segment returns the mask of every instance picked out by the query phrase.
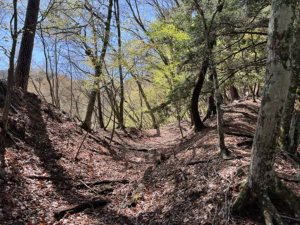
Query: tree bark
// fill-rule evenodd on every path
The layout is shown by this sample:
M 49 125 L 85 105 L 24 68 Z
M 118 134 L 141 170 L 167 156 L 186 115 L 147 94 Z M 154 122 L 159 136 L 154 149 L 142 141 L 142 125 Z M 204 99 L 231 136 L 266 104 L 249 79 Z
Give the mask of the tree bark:
M 209 63 L 209 59 L 207 58 L 205 58 L 202 63 L 201 69 L 199 73 L 197 82 L 194 88 L 191 101 L 191 111 L 193 119 L 194 125 L 195 125 L 194 130 L 195 132 L 199 132 L 200 131 L 205 127 L 200 117 L 198 108 L 199 96 L 201 92 L 202 87 L 204 82 L 206 73 L 208 68 Z
M 290 130 L 291 122 L 294 110 L 295 101 L 296 99 L 296 93 L 299 93 L 299 81 L 300 69 L 298 64 L 300 59 L 300 48 L 297 46 L 299 45 L 298 40 L 295 40 L 292 45 L 292 60 L 295 64 L 292 69 L 291 80 L 291 82 L 288 93 L 283 116 L 281 122 L 281 126 L 280 131 L 279 138 L 278 142 L 281 148 L 289 153 L 293 154 L 294 150 L 290 149 L 291 140 L 290 135 Z M 299 37 L 300 33 L 300 29 L 299 25 L 295 22 L 294 35 L 295 37 Z
M 95 77 L 98 78 L 102 75 L 102 69 L 106 53 L 106 52 L 110 37 L 110 27 L 112 14 L 113 0 L 109 0 L 108 13 L 107 20 L 105 24 L 105 35 L 102 49 L 100 57 L 100 59 L 95 62 L 95 58 L 92 59 L 94 59 L 95 69 Z M 82 129 L 89 130 L 91 125 L 91 120 L 94 107 L 96 98 L 96 95 L 98 90 L 97 89 L 99 85 L 99 80 L 97 79 L 98 80 L 94 81 L 94 86 L 91 92 L 88 105 L 85 119 L 82 125 Z M 87 54 L 92 52 L 86 51 Z
M 118 40 L 118 62 L 119 66 L 120 84 L 120 102 L 119 109 L 120 109 L 118 118 L 121 129 L 123 129 L 125 128 L 124 121 L 124 93 L 123 76 L 121 59 L 122 49 L 121 50 L 122 45 L 121 38 L 120 19 L 119 4 L 119 0 L 115 0 L 115 14 L 117 26 Z
M 16 87 L 20 87 L 27 92 L 30 69 L 33 48 L 37 22 L 39 10 L 40 0 L 28 0 L 24 27 L 23 34 L 21 42 L 20 49 L 18 57 L 17 64 L 15 71 L 15 85 Z
M 99 124 L 100 128 L 104 128 L 104 122 L 102 112 L 102 106 L 101 101 L 100 90 L 98 90 L 97 94 L 98 104 L 98 108 Z
M 283 0 L 273 0 L 272 5 L 271 17 L 269 23 L 268 46 L 267 71 L 267 76 L 263 93 L 263 98 L 261 103 L 255 135 L 253 143 L 249 176 L 244 183 L 243 188 L 239 196 L 234 203 L 232 208 L 234 212 L 241 212 L 244 207 L 250 203 L 257 202 L 264 215 L 266 224 L 284 224 L 277 210 L 272 203 L 271 199 L 276 197 L 288 205 L 293 212 L 296 218 L 300 218 L 300 197 L 296 195 L 282 183 L 277 177 L 275 173 L 274 166 L 276 150 L 280 127 L 281 119 L 290 84 L 292 65 L 290 50 L 292 38 L 293 23 L 295 16 L 295 10 L 297 1 Z
M 149 103 L 146 95 L 141 85 L 141 84 L 136 76 L 132 72 L 131 74 L 133 77 L 138 86 L 140 92 L 142 97 L 143 97 L 144 100 L 147 108 L 150 112 L 150 114 L 152 121 L 153 129 L 154 127 L 157 131 L 157 136 L 160 136 L 160 130 L 153 112 L 151 112 L 151 107 Z
M 235 100 L 241 99 L 240 98 L 240 97 L 238 93 L 238 91 L 233 84 L 232 86 L 231 84 L 230 88 L 231 102 L 231 103 Z

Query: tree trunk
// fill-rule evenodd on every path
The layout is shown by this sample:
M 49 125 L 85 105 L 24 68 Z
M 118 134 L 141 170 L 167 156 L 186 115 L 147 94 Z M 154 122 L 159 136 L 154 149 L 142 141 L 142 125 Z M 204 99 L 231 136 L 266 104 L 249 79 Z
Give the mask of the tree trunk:
M 40 0 L 28 0 L 28 1 L 25 20 L 23 34 L 21 42 L 20 49 L 18 57 L 17 64 L 15 72 L 15 85 L 16 87 L 20 87 L 24 90 L 27 91 L 29 77 L 31 60 L 32 58 L 32 54 L 36 29 L 37 21 L 38 17 Z
M 57 54 L 58 56 L 57 49 L 57 37 L 56 35 L 55 42 L 55 53 L 54 51 L 55 57 L 55 91 L 56 107 L 60 109 L 59 90 L 59 86 L 58 73 L 58 59 Z
M 223 103 L 229 103 L 230 101 L 230 100 L 227 95 L 226 90 L 225 88 L 223 93 L 224 93 L 225 102 Z
M 156 119 L 153 113 L 152 111 L 151 113 L 151 107 L 147 99 L 147 97 L 137 77 L 132 73 L 131 74 L 133 77 L 138 86 L 140 92 L 145 102 L 146 106 L 148 110 L 149 112 L 150 110 L 150 114 L 152 121 L 153 129 L 154 127 L 157 131 L 157 136 L 160 136 L 160 130 L 158 125 L 156 121 Z
M 108 13 L 107 20 L 105 24 L 105 35 L 102 49 L 99 61 L 98 62 L 94 62 L 95 64 L 95 76 L 96 78 L 100 77 L 102 73 L 102 69 L 105 57 L 110 35 L 110 27 L 112 14 L 113 0 L 109 0 Z M 99 85 L 99 81 L 98 80 L 94 82 L 94 87 L 91 92 L 89 102 L 87 108 L 86 116 L 84 121 L 82 125 L 82 129 L 89 130 L 91 125 L 91 120 L 95 102 L 96 99 L 97 89 Z
M 1 125 L 4 131 L 12 138 L 12 137 L 8 130 L 7 126 L 8 120 L 8 116 L 11 103 L 11 96 L 13 87 L 14 71 L 14 59 L 16 48 L 18 35 L 17 30 L 17 20 L 18 16 L 17 11 L 17 0 L 13 0 L 13 6 L 14 12 L 13 16 L 14 20 L 14 26 L 12 32 L 11 30 L 11 35 L 13 43 L 12 44 L 12 48 L 10 52 L 9 63 L 8 75 L 7 80 L 7 88 L 6 93 L 5 102 L 2 115 Z
M 233 84 L 232 86 L 231 84 L 230 88 L 231 102 L 231 103 L 235 100 L 241 99 L 240 98 L 238 92 L 238 91 Z
M 295 40 L 292 45 L 292 59 L 295 64 L 292 69 L 291 79 L 291 83 L 289 89 L 286 102 L 285 103 L 284 113 L 281 121 L 281 125 L 278 143 L 282 149 L 290 153 L 289 148 L 291 140 L 289 135 L 292 117 L 293 116 L 294 108 L 296 97 L 296 92 L 299 92 L 299 81 L 300 69 L 298 64 L 300 59 L 300 48 L 297 46 L 299 45 L 298 40 Z M 295 23 L 294 34 L 295 37 L 299 37 L 300 33 L 300 29 L 299 25 Z
M 120 108 L 119 117 L 119 123 L 121 127 L 121 129 L 123 129 L 125 128 L 124 121 L 124 92 L 123 77 L 122 68 L 121 57 L 122 51 L 121 47 L 122 47 L 121 37 L 120 20 L 119 1 L 120 0 L 115 0 L 115 14 L 117 26 L 118 40 L 118 62 L 119 66 L 120 84 L 120 101 L 119 110 Z
M 212 91 L 210 96 L 208 98 L 208 106 L 205 118 L 203 119 L 203 123 L 204 122 L 208 119 L 212 117 L 213 115 L 217 114 L 217 112 L 214 98 L 213 95 L 214 97 L 214 92 Z
M 100 90 L 98 90 L 97 94 L 98 104 L 98 108 L 99 124 L 100 128 L 104 128 L 104 122 L 102 112 L 102 106 L 101 101 Z
M 263 98 L 261 103 L 255 135 L 253 143 L 249 176 L 246 181 L 241 192 L 232 207 L 234 212 L 241 212 L 245 206 L 253 202 L 257 202 L 264 215 L 266 224 L 284 224 L 277 210 L 272 203 L 270 199 L 276 198 L 287 204 L 294 213 L 295 218 L 300 218 L 300 197 L 296 195 L 281 182 L 277 177 L 275 173 L 274 166 L 276 150 L 280 127 L 281 119 L 290 84 L 292 64 L 290 50 L 292 38 L 293 23 L 295 16 L 296 1 L 280 0 L 273 0 L 272 5 L 271 17 L 269 24 L 268 45 L 267 76 L 265 84 Z
M 191 111 L 194 124 L 195 125 L 194 130 L 195 132 L 199 132 L 200 131 L 205 127 L 200 117 L 198 108 L 199 96 L 204 82 L 206 73 L 208 68 L 209 63 L 209 59 L 207 58 L 205 58 L 202 63 L 202 66 L 198 76 L 198 79 L 193 91 L 191 102 Z
M 216 69 L 214 62 L 214 57 L 212 51 L 212 45 L 211 48 L 208 44 L 209 48 L 208 47 L 209 52 L 210 64 L 210 69 L 212 72 L 214 83 L 214 89 L 216 102 L 217 120 L 217 125 L 219 141 L 219 145 L 221 152 L 221 157 L 224 159 L 228 158 L 230 154 L 230 153 L 226 147 L 225 145 L 224 136 L 222 129 L 222 118 L 221 103 L 220 92 L 219 87 L 217 74 Z M 209 40 L 209 38 L 206 39 L 208 39 L 207 42 L 210 43 Z

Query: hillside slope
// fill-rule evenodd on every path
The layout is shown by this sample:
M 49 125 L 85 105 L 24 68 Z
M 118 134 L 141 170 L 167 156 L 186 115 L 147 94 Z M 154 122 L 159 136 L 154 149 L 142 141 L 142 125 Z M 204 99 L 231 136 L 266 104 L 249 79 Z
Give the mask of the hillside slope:
M 223 107 L 226 145 L 232 152 L 232 160 L 220 160 L 217 142 L 216 121 L 214 117 L 206 123 L 207 128 L 196 134 L 191 130 L 187 121 L 183 121 L 183 139 L 177 124 L 173 123 L 161 128 L 161 137 L 155 137 L 155 130 L 140 131 L 134 128 L 126 128 L 126 132 L 117 130 L 110 145 L 111 131 L 94 130 L 92 134 L 86 134 L 77 123 L 52 105 L 47 103 L 41 98 L 33 94 L 14 89 L 9 125 L 10 130 L 21 142 L 17 141 L 19 150 L 0 131 L 0 224 L 226 224 L 263 224 L 262 217 L 258 214 L 259 210 L 255 208 L 248 211 L 244 218 L 234 217 L 230 214 L 230 206 L 238 194 L 236 184 L 247 176 L 251 150 L 249 143 L 254 132 L 260 102 L 254 103 L 249 100 Z M 300 195 L 300 186 L 294 180 L 299 180 L 300 166 L 279 151 L 276 160 L 275 167 L 279 175 L 287 185 Z M 0 118 L 2 112 L 6 87 L 4 83 L 0 82 Z M 135 207 L 126 207 L 138 189 L 138 198 Z M 170 158 L 157 163 L 163 154 Z M 276 206 L 285 214 L 284 208 L 279 202 Z M 295 221 L 286 219 L 286 224 L 295 224 Z M 244 172 L 237 176 L 238 169 Z M 79 149 L 78 160 L 74 160 Z

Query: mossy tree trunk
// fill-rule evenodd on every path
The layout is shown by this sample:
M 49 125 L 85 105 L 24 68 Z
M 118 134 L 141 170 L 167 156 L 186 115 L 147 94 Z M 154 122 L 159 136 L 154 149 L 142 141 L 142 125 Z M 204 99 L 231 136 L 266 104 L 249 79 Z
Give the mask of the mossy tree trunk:
M 275 173 L 274 166 L 276 150 L 280 127 L 281 119 L 290 84 L 292 62 L 290 51 L 291 49 L 292 33 L 296 4 L 296 0 L 273 0 L 272 5 L 271 17 L 269 23 L 268 46 L 267 73 L 263 97 L 259 113 L 256 131 L 253 143 L 250 168 L 250 173 L 239 196 L 234 203 L 232 208 L 234 212 L 241 212 L 246 205 L 257 202 L 264 216 L 266 224 L 284 224 L 284 223 L 279 213 L 272 203 L 271 199 L 278 199 L 287 204 L 294 213 L 293 217 L 300 218 L 300 197 L 296 195 L 282 183 L 277 177 Z
M 195 126 L 194 128 L 195 132 L 199 132 L 200 131 L 205 127 L 200 117 L 198 107 L 199 97 L 205 78 L 206 73 L 208 68 L 209 63 L 209 59 L 207 58 L 205 58 L 202 63 L 202 64 L 198 77 L 198 79 L 195 85 L 192 96 L 191 103 L 191 112 L 193 120 Z
M 292 50 L 292 61 L 296 63 L 293 67 L 291 77 L 291 82 L 286 100 L 284 113 L 281 122 L 280 133 L 278 142 L 281 148 L 289 153 L 293 154 L 294 150 L 290 149 L 291 140 L 290 135 L 290 129 L 294 108 L 296 97 L 297 88 L 299 88 L 299 82 L 300 68 L 298 64 L 300 61 L 300 48 L 297 46 L 299 45 L 298 40 L 293 41 Z M 294 37 L 300 37 L 300 29 L 299 24 L 295 23 L 294 33 Z

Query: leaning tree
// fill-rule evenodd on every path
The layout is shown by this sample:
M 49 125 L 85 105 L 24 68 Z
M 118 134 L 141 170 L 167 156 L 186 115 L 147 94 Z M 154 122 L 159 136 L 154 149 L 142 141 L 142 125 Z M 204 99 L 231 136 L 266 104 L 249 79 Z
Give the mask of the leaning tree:
M 232 208 L 234 212 L 241 212 L 246 205 L 256 202 L 262 211 L 265 219 L 266 224 L 284 224 L 283 220 L 275 207 L 270 200 L 275 199 L 279 199 L 283 202 L 293 211 L 296 218 L 300 219 L 300 197 L 296 195 L 282 183 L 275 173 L 274 166 L 276 151 L 281 119 L 289 88 L 292 69 L 291 46 L 293 30 L 293 25 L 295 17 L 296 0 L 273 0 L 271 15 L 269 23 L 268 46 L 267 73 L 263 97 L 260 110 L 253 144 L 249 176 L 243 183 L 241 191 L 239 196 L 234 203 Z

